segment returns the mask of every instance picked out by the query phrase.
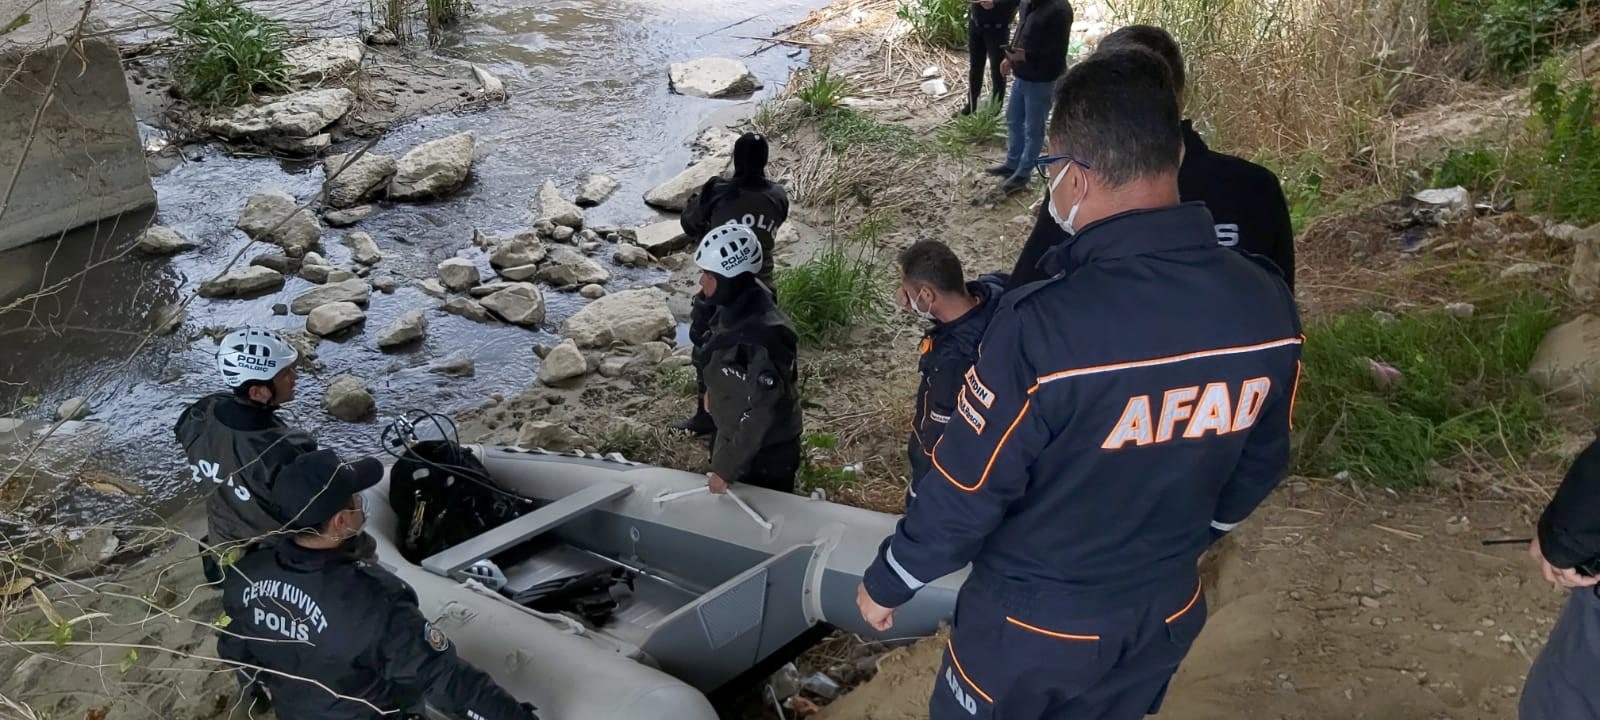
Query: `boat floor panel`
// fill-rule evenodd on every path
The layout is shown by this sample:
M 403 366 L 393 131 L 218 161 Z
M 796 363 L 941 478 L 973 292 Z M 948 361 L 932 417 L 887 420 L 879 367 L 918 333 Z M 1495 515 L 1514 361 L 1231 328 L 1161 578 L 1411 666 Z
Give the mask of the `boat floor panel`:
M 621 640 L 635 644 L 642 643 L 652 629 L 670 614 L 695 600 L 701 593 L 667 580 L 640 573 L 635 577 L 633 593 L 621 592 L 619 606 L 611 621 L 600 630 Z M 508 580 L 507 588 L 513 592 L 525 590 L 540 583 L 589 572 L 627 566 L 603 556 L 569 545 L 556 545 L 542 549 L 518 564 L 502 569 Z

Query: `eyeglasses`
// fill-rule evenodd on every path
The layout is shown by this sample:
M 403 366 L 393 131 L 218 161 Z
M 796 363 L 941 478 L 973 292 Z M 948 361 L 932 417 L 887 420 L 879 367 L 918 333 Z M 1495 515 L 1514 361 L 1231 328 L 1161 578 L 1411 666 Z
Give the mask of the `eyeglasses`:
M 1058 162 L 1066 162 L 1078 164 L 1086 170 L 1093 169 L 1090 165 L 1072 156 L 1063 154 L 1064 155 L 1046 156 L 1038 158 L 1035 162 L 1035 167 L 1036 171 L 1041 178 L 1048 180 L 1049 176 L 1047 172 L 1048 167 Z

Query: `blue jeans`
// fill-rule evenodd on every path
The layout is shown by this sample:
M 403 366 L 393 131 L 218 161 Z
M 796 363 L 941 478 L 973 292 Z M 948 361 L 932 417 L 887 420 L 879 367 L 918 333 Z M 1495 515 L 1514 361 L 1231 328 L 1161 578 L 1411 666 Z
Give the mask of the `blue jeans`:
M 1005 165 L 1014 169 L 1010 182 L 1027 182 L 1034 173 L 1034 163 L 1043 148 L 1046 123 L 1050 112 L 1054 86 L 1054 82 L 1037 82 L 1014 78 L 1007 108 L 1008 145 Z

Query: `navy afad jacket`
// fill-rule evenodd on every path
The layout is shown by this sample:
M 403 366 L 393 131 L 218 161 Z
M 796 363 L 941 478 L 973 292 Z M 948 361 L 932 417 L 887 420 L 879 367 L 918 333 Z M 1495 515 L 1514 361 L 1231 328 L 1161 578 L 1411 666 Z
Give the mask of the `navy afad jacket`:
M 907 453 L 911 471 L 906 502 L 917 493 L 915 484 L 932 470 L 932 450 L 950 421 L 967 371 L 975 360 L 978 347 L 1003 291 L 1004 276 L 987 275 L 976 281 L 967 283 L 967 290 L 980 302 L 964 315 L 948 323 L 936 322 L 925 334 L 919 346 L 919 368 L 920 378 Z
M 1302 343 L 1299 315 L 1287 286 L 1267 262 L 1218 246 L 1212 219 L 1202 203 L 1190 203 L 1157 210 L 1128 212 L 1091 224 L 1044 259 L 1053 277 L 1011 292 L 1001 299 L 941 440 L 933 450 L 933 471 L 917 483 L 918 495 L 864 577 L 867 590 L 877 603 L 893 608 L 907 602 L 920 586 L 972 563 L 972 581 L 1042 610 L 1063 604 L 1133 602 L 1153 588 L 1197 581 L 1196 561 L 1214 535 L 1243 521 L 1281 480 L 1289 460 L 1289 431 Z

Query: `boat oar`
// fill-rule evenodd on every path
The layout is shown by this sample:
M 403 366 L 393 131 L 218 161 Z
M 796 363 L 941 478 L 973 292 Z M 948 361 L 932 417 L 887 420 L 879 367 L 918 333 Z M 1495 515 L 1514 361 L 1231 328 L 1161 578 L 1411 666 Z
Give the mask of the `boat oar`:
M 773 529 L 773 525 L 730 490 L 723 493 L 733 499 L 740 508 L 759 525 L 769 532 Z M 675 492 L 664 493 L 655 497 L 654 501 L 658 503 L 664 503 L 696 494 L 709 492 L 709 487 L 703 486 Z

